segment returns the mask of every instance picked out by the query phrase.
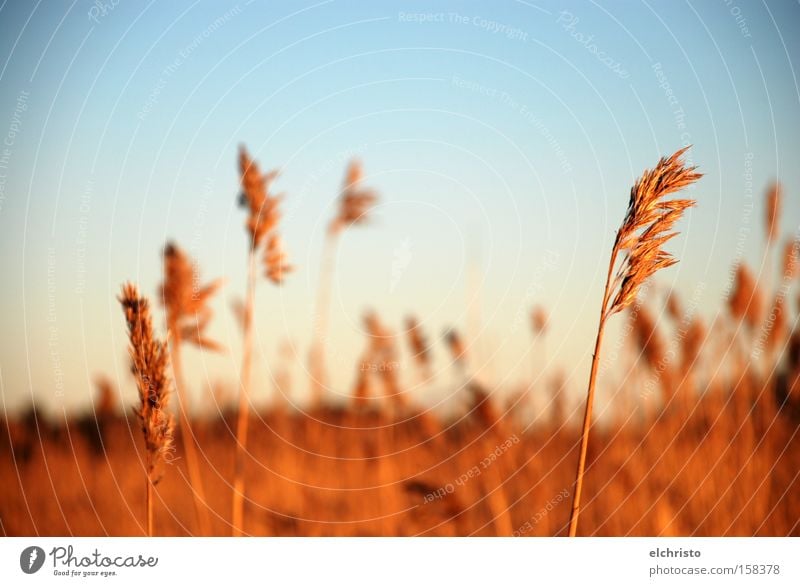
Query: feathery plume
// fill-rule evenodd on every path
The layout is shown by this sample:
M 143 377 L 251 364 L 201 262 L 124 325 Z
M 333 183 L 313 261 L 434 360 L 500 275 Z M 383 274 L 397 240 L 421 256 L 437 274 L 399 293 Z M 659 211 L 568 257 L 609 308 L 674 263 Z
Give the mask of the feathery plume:
M 174 425 L 172 416 L 167 411 L 170 394 L 170 383 L 167 377 L 167 369 L 169 362 L 167 345 L 154 337 L 148 299 L 139 296 L 138 290 L 135 285 L 128 283 L 123 286 L 121 295 L 118 299 L 121 303 L 127 324 L 130 344 L 129 351 L 132 372 L 135 378 L 140 400 L 135 412 L 140 422 L 145 442 L 146 451 L 148 536 L 153 534 L 152 489 L 160 480 L 159 468 L 173 449 L 173 437 Z
M 166 318 L 170 339 L 172 366 L 179 404 L 179 419 L 190 482 L 193 489 L 195 510 L 200 534 L 210 534 L 211 523 L 207 506 L 200 467 L 199 451 L 188 414 L 190 409 L 183 372 L 181 348 L 184 341 L 189 342 L 199 347 L 215 351 L 222 351 L 222 346 L 207 336 L 205 331 L 213 315 L 208 303 L 222 284 L 222 279 L 218 279 L 205 286 L 201 286 L 199 272 L 195 264 L 179 246 L 169 241 L 164 250 L 164 280 L 160 288 L 160 298 L 166 312 Z
M 95 401 L 95 413 L 98 421 L 111 417 L 116 410 L 117 402 L 117 394 L 115 390 L 114 385 L 108 377 L 103 375 L 95 378 L 94 380 L 97 391 L 97 397 Z
M 750 269 L 743 262 L 736 267 L 734 287 L 728 300 L 729 311 L 737 321 L 744 321 L 749 328 L 754 329 L 761 324 L 764 308 L 763 296 L 756 280 Z
M 777 295 L 774 300 L 769 318 L 762 326 L 767 329 L 765 341 L 765 347 L 768 352 L 773 353 L 777 350 L 786 337 L 788 332 L 788 321 L 785 308 L 785 297 L 782 295 Z
M 243 351 L 236 433 L 236 448 L 233 485 L 232 518 L 233 536 L 241 535 L 244 516 L 244 466 L 247 441 L 250 402 L 249 397 L 253 339 L 253 321 L 256 279 L 256 262 L 259 246 L 267 239 L 268 243 L 265 252 L 266 277 L 280 285 L 284 273 L 291 269 L 285 263 L 285 255 L 280 241 L 275 234 L 281 216 L 278 207 L 281 197 L 269 194 L 272 184 L 278 175 L 278 170 L 262 174 L 256 162 L 251 159 L 243 145 L 239 153 L 239 164 L 241 188 L 240 204 L 248 209 L 247 229 L 250 235 L 250 244 L 248 255 L 247 287 L 243 313 Z
M 376 191 L 361 186 L 363 179 L 363 169 L 360 161 L 353 159 L 347 169 L 339 199 L 339 207 L 336 215 L 329 224 L 320 270 L 320 283 L 317 290 L 316 310 L 312 320 L 315 325 L 314 339 L 309 354 L 309 366 L 312 400 L 316 405 L 321 402 L 325 385 L 326 373 L 325 359 L 326 355 L 325 346 L 327 339 L 332 287 L 336 256 L 335 252 L 341 233 L 349 226 L 364 223 L 368 218 L 368 213 L 378 198 Z
M 445 332 L 445 338 L 451 353 L 452 358 L 455 363 L 463 366 L 466 359 L 466 349 L 463 340 L 457 331 L 451 328 Z
M 679 296 L 675 291 L 671 291 L 667 298 L 666 309 L 669 316 L 676 324 L 680 324 L 683 318 L 683 312 Z
M 682 350 L 683 369 L 686 371 L 698 360 L 706 335 L 706 328 L 702 321 L 699 317 L 695 317 L 690 323 L 683 341 Z
M 771 244 L 778 238 L 780 229 L 779 227 L 780 221 L 782 198 L 782 189 L 780 183 L 774 182 L 767 191 L 766 200 L 766 211 L 765 218 L 767 243 Z
M 546 333 L 548 322 L 548 315 L 542 306 L 536 306 L 531 313 L 531 321 L 533 332 L 537 335 Z
M 656 322 L 653 316 L 644 306 L 640 306 L 638 310 L 634 315 L 633 330 L 637 344 L 648 365 L 652 370 L 656 371 L 659 367 L 666 354 L 666 347 L 662 338 L 657 328 Z
M 200 278 L 196 265 L 180 247 L 169 241 L 164 250 L 164 281 L 160 288 L 160 297 L 167 315 L 167 323 L 175 344 L 185 341 L 207 349 L 218 351 L 222 350 L 222 346 L 205 335 L 205 331 L 214 313 L 207 304 L 211 297 L 216 293 L 223 283 L 223 279 L 218 279 L 203 287 L 199 286 Z
M 361 183 L 363 179 L 363 168 L 360 160 L 354 159 L 349 164 L 343 184 L 342 191 L 340 196 L 338 213 L 331 223 L 330 228 L 331 233 L 337 233 L 350 225 L 363 223 L 367 221 L 369 212 L 378 200 L 377 194 L 374 190 L 362 187 Z
M 784 249 L 783 260 L 783 278 L 786 280 L 792 280 L 800 274 L 800 239 L 794 239 L 786 242 Z
M 602 338 L 606 320 L 614 314 L 623 310 L 634 302 L 641 287 L 656 271 L 674 265 L 678 261 L 662 249 L 663 245 L 675 236 L 674 226 L 686 210 L 696 203 L 691 199 L 669 199 L 668 197 L 698 180 L 702 175 L 696 172 L 696 167 L 687 167 L 682 158 L 688 146 L 667 157 L 662 157 L 654 169 L 645 171 L 631 188 L 627 212 L 615 239 L 611 254 L 593 355 L 581 436 L 580 448 L 569 528 L 569 536 L 576 536 L 577 530 L 589 433 L 592 420 L 592 411 Z M 615 276 L 614 271 L 619 256 L 625 255 Z
M 498 424 L 501 418 L 498 410 L 494 404 L 487 390 L 478 383 L 474 381 L 470 381 L 466 387 L 471 397 L 471 405 L 470 412 L 474 414 L 482 429 L 488 429 Z
M 639 290 L 645 281 L 659 270 L 673 265 L 678 261 L 661 248 L 678 233 L 673 230 L 674 225 L 687 209 L 696 203 L 690 199 L 665 199 L 670 195 L 690 185 L 703 176 L 695 171 L 696 167 L 686 167 L 681 158 L 689 147 L 678 151 L 668 158 L 662 158 L 653 170 L 647 170 L 636 182 L 631 190 L 628 210 L 622 225 L 617 234 L 612 256 L 625 252 L 626 256 L 614 282 L 618 286 L 617 293 L 607 310 L 607 316 L 616 313 L 633 303 Z
M 408 340 L 414 359 L 421 367 L 426 368 L 430 366 L 431 359 L 430 352 L 430 346 L 421 329 L 421 327 L 416 318 L 410 316 L 406 321 L 406 329 Z
M 405 398 L 400 389 L 397 373 L 398 362 L 393 333 L 383 325 L 375 312 L 368 312 L 363 319 L 369 338 L 369 347 L 368 352 L 372 366 L 378 373 L 383 384 L 385 395 L 389 398 L 393 405 L 401 408 L 405 406 Z
M 285 274 L 293 271 L 294 267 L 287 262 L 288 254 L 285 252 L 282 238 L 277 233 L 271 233 L 268 238 L 264 253 L 264 265 L 266 278 L 275 284 L 282 284 Z
M 278 169 L 262 174 L 258 165 L 249 155 L 245 147 L 240 145 L 239 160 L 239 165 L 242 189 L 239 200 L 240 205 L 247 208 L 249 212 L 246 222 L 246 227 L 251 237 L 251 246 L 253 250 L 257 249 L 265 236 L 278 225 L 280 217 L 278 207 L 281 197 L 271 195 L 270 190 L 279 173 Z

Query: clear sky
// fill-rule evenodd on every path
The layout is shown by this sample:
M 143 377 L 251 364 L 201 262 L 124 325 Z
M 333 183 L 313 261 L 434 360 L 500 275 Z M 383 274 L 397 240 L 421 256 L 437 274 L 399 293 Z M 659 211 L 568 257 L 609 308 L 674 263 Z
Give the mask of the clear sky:
M 7 0 L 0 4 L 0 276 L 0 371 L 5 409 L 37 400 L 48 410 L 85 405 L 100 372 L 117 381 L 128 401 L 136 395 L 127 368 L 122 315 L 114 296 L 129 278 L 155 299 L 161 271 L 160 250 L 172 238 L 195 256 L 206 278 L 227 277 L 210 332 L 231 351 L 218 357 L 187 349 L 194 397 L 215 381 L 235 384 L 241 337 L 228 305 L 244 291 L 246 238 L 243 211 L 237 208 L 236 146 L 244 142 L 264 167 L 284 170 L 277 187 L 286 194 L 282 232 L 297 270 L 280 290 L 261 280 L 257 296 L 257 401 L 267 399 L 284 340 L 306 361 L 324 234 L 347 160 L 356 153 L 364 162 L 368 183 L 382 193 L 372 224 L 347 231 L 338 250 L 330 341 L 334 388 L 348 390 L 363 343 L 360 316 L 371 307 L 395 330 L 411 312 L 419 317 L 432 340 L 451 324 L 468 333 L 474 359 L 493 383 L 508 389 L 530 373 L 535 361 L 564 369 L 578 387 L 586 378 L 609 250 L 634 178 L 664 155 L 692 142 L 690 157 L 706 175 L 691 194 L 700 203 L 679 226 L 683 233 L 670 247 L 682 263 L 659 276 L 659 286 L 695 298 L 709 320 L 721 309 L 732 263 L 741 255 L 759 270 L 763 241 L 763 191 L 777 177 L 787 193 L 781 228 L 788 235 L 800 228 L 800 95 L 797 78 L 800 8 L 798 2 L 451 2 L 261 1 L 134 2 L 123 0 L 36 2 Z M 553 315 L 546 347 L 532 347 L 526 312 L 539 302 Z M 445 348 L 436 345 L 441 385 L 448 379 Z M 299 364 L 292 369 L 299 399 L 308 387 Z

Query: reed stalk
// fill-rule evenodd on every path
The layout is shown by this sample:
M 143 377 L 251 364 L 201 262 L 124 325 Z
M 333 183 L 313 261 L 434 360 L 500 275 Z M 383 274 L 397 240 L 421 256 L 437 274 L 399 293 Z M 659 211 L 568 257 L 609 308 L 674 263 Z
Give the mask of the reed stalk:
M 678 261 L 660 247 L 678 234 L 671 229 L 687 209 L 696 203 L 690 199 L 664 199 L 669 195 L 689 186 L 702 176 L 692 167 L 686 167 L 682 159 L 687 147 L 666 158 L 661 158 L 654 169 L 645 171 L 632 187 L 627 213 L 617 233 L 609 262 L 592 361 L 583 421 L 578 462 L 569 527 L 569 536 L 576 536 L 577 532 L 586 461 L 600 354 L 606 322 L 609 318 L 634 302 L 642 285 L 657 271 L 674 264 Z M 614 270 L 621 256 L 620 266 L 615 276 Z

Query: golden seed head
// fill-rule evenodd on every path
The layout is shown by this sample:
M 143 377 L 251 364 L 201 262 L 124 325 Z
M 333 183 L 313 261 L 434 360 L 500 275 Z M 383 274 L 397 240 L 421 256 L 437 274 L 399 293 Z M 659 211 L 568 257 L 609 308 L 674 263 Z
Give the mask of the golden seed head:
M 418 322 L 415 317 L 409 317 L 406 321 L 406 328 L 409 344 L 413 354 L 414 360 L 421 365 L 429 365 L 431 360 L 430 353 L 430 348 L 427 340 L 424 335 Z
M 155 338 L 147 299 L 139 296 L 137 287 L 130 283 L 126 283 L 119 298 L 126 319 L 130 344 L 129 349 L 133 372 L 139 393 L 140 402 L 135 411 L 141 424 L 148 456 L 147 460 L 148 476 L 154 484 L 159 480 L 156 473 L 157 468 L 174 448 L 173 439 L 174 424 L 172 416 L 167 410 L 171 391 L 167 371 L 169 357 L 166 344 Z
M 201 286 L 199 272 L 195 264 L 181 248 L 170 241 L 164 249 L 164 280 L 160 289 L 161 301 L 165 308 L 169 330 L 177 341 L 187 341 L 204 348 L 221 351 L 221 346 L 206 336 L 205 331 L 213 315 L 213 311 L 208 306 L 209 301 L 222 285 L 222 279 L 218 279 L 205 286 Z
M 733 317 L 737 320 L 743 320 L 750 328 L 756 328 L 761 324 L 764 307 L 764 301 L 755 277 L 747 266 L 742 263 L 736 267 L 734 287 L 728 301 L 728 306 Z
M 678 262 L 661 247 L 678 233 L 671 230 L 686 210 L 696 204 L 693 199 L 665 199 L 670 195 L 690 185 L 703 176 L 695 171 L 696 167 L 687 167 L 682 159 L 687 147 L 666 158 L 661 158 L 655 168 L 644 172 L 631 189 L 629 204 L 625 218 L 616 238 L 613 255 L 625 253 L 626 257 L 616 277 L 617 293 L 606 312 L 606 316 L 620 311 L 633 303 L 643 283 L 659 270 L 670 266 Z
M 768 189 L 766 197 L 766 212 L 765 216 L 766 226 L 766 235 L 768 243 L 771 243 L 777 239 L 779 235 L 779 228 L 781 211 L 782 197 L 782 187 L 778 182 L 774 182 Z
M 363 178 L 363 170 L 361 162 L 354 159 L 350 163 L 347 169 L 339 201 L 339 209 L 337 215 L 332 222 L 330 228 L 330 233 L 337 233 L 351 225 L 365 223 L 369 217 L 369 212 L 378 200 L 377 194 L 374 190 L 361 186 Z
M 542 306 L 537 306 L 532 310 L 531 319 L 532 327 L 534 334 L 539 334 L 546 333 L 548 322 L 548 315 Z
M 253 251 L 260 245 L 266 235 L 278 225 L 280 214 L 278 207 L 281 197 L 270 194 L 271 185 L 280 173 L 276 169 L 263 175 L 257 163 L 251 159 L 245 147 L 241 145 L 239 156 L 239 166 L 241 186 L 240 204 L 248 209 L 249 213 L 246 223 L 246 227 L 251 237 L 251 244 Z
M 267 244 L 264 252 L 263 261 L 266 277 L 275 284 L 282 284 L 285 274 L 293 271 L 294 267 L 288 263 L 288 255 L 285 251 L 283 241 L 279 234 L 272 232 L 267 239 Z

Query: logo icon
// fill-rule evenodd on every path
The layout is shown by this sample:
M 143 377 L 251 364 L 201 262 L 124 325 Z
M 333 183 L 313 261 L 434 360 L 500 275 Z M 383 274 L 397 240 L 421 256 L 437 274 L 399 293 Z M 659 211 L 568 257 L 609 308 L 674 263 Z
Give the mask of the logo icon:
M 23 550 L 20 556 L 20 566 L 23 572 L 27 574 L 33 574 L 40 570 L 45 561 L 45 553 L 42 548 L 35 546 L 29 546 Z

